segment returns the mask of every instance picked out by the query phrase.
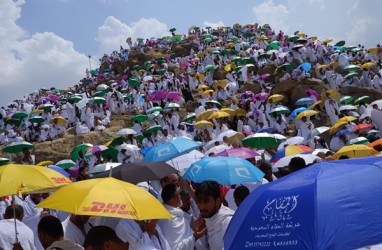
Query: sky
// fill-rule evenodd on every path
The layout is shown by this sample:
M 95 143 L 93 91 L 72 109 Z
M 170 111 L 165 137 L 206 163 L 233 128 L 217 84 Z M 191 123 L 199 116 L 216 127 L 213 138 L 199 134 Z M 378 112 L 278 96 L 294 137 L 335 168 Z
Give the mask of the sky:
M 201 1 L 157 0 L 0 0 L 0 105 L 4 105 L 15 99 L 19 99 L 35 90 L 45 87 L 66 88 L 79 82 L 85 75 L 85 71 L 91 65 L 93 69 L 99 66 L 98 60 L 103 54 L 118 50 L 121 45 L 126 47 L 126 38 L 151 37 L 160 37 L 170 34 L 169 29 L 176 28 L 178 33 L 186 33 L 190 26 L 206 27 L 231 26 L 235 23 L 245 24 L 249 23 L 270 24 L 275 31 L 282 29 L 286 34 L 292 34 L 296 31 L 301 31 L 310 36 L 317 35 L 319 39 L 332 38 L 336 41 L 345 40 L 347 45 L 360 44 L 373 48 L 377 43 L 382 43 L 381 23 L 382 25 L 382 0 L 242 0 L 238 1 L 218 0 Z

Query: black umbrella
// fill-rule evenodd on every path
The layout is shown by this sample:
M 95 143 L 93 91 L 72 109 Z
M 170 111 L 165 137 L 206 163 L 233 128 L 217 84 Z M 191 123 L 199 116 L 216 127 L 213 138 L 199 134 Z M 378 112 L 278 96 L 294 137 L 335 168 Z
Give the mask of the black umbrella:
M 179 171 L 174 168 L 168 164 L 164 162 L 137 162 L 135 163 L 126 163 L 112 169 L 99 174 L 94 177 L 96 178 L 109 177 L 111 172 L 111 176 L 117 179 L 136 184 L 144 181 L 159 180 L 171 174 L 177 173 Z

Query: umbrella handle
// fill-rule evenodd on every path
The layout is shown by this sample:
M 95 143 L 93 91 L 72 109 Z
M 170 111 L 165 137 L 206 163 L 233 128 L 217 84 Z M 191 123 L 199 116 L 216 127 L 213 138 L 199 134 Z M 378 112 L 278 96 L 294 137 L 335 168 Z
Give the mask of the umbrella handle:
M 13 194 L 12 196 L 12 200 L 11 204 L 13 208 L 13 216 L 14 220 L 15 234 L 15 238 L 16 242 L 14 243 L 19 243 L 18 236 L 16 221 L 16 217 L 15 204 L 15 198 Z

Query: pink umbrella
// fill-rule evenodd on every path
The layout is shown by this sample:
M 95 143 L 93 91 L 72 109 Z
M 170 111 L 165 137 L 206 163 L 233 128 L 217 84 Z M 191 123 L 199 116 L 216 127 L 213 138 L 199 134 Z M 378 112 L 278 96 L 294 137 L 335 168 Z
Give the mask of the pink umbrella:
M 306 89 L 305 92 L 305 94 L 308 96 L 313 95 L 311 96 L 315 96 L 316 99 L 319 100 L 321 99 L 319 94 L 315 90 L 308 88 L 310 89 Z
M 58 101 L 59 100 L 59 96 L 53 95 L 52 95 L 47 98 L 51 101 Z
M 177 92 L 169 92 L 166 97 L 168 100 L 172 100 L 176 102 L 180 101 L 181 97 L 179 93 Z
M 167 97 L 167 92 L 162 90 L 158 90 L 160 91 L 157 91 L 151 94 L 149 97 L 150 100 L 159 100 L 163 99 Z
M 269 74 L 262 74 L 261 76 L 260 74 L 260 79 L 265 79 L 271 75 Z
M 98 152 L 100 152 L 108 149 L 109 148 L 103 145 L 96 145 L 98 146 L 94 146 L 87 150 L 86 155 L 93 155 L 97 153 Z
M 49 101 L 49 98 L 47 97 L 41 97 L 40 99 L 39 97 L 38 103 L 41 104 L 47 101 Z
M 247 159 L 253 158 L 260 155 L 255 151 L 251 149 L 243 147 L 239 147 L 241 148 L 237 148 L 227 149 L 217 154 L 211 156 L 214 157 L 218 156 L 229 157 L 237 157 L 245 159 Z
M 264 92 L 260 92 L 262 93 L 259 93 L 254 96 L 254 100 L 252 101 L 258 101 L 256 100 L 264 101 L 268 98 L 269 94 Z

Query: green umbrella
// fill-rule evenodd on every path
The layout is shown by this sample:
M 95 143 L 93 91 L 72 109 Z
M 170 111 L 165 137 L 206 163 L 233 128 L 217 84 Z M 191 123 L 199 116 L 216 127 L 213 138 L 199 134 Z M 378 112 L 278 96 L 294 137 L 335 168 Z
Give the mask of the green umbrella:
M 155 112 L 160 112 L 164 110 L 160 107 L 154 107 L 149 109 L 145 112 L 148 114 L 151 114 Z
M 217 68 L 213 65 L 208 65 L 206 67 L 205 65 L 204 71 L 206 72 L 213 71 Z
M 242 58 L 238 56 L 237 56 L 235 57 L 231 60 L 231 61 L 235 63 L 240 62 Z
M 145 130 L 145 133 L 147 133 L 151 134 L 155 132 L 156 131 L 162 130 L 162 127 L 159 125 L 154 125 L 152 126 L 151 126 Z
M 355 45 L 351 45 L 347 47 L 346 46 L 346 50 L 352 50 L 358 47 Z
M 278 41 L 274 41 L 270 43 L 267 47 L 267 51 L 272 50 L 279 50 L 279 43 Z
M 218 50 L 214 50 L 210 53 L 217 55 L 220 55 L 222 53 Z
M 172 28 L 168 31 L 172 32 L 176 31 L 176 28 Z
M 217 101 L 213 100 L 209 100 L 211 101 L 206 101 L 205 104 L 207 107 L 212 107 L 216 106 L 219 110 L 220 109 L 222 108 L 222 104 Z
M 205 38 L 204 41 L 206 43 L 208 43 L 212 41 L 212 38 Z
M 39 124 L 45 122 L 45 119 L 41 116 L 32 116 L 34 117 L 31 117 L 28 119 L 31 123 L 35 123 Z
M 284 107 L 279 107 L 272 109 L 269 114 L 285 114 L 290 112 L 290 110 L 288 108 Z
M 344 46 L 346 42 L 343 40 L 342 40 L 338 42 L 333 46 L 337 46 L 340 47 Z
M 110 159 L 108 158 L 112 159 L 113 162 L 118 162 L 118 157 L 117 157 L 119 152 L 116 148 L 109 146 L 107 150 L 101 151 L 101 155 L 103 158 Z
M 350 66 L 346 66 L 344 69 L 344 71 L 349 72 L 353 72 L 361 70 L 361 67 L 357 65 L 348 65 Z
M 94 92 L 92 96 L 95 97 L 104 97 L 106 94 L 106 92 L 102 91 L 96 91 L 95 94 Z
M 93 144 L 88 143 L 84 143 L 79 145 L 78 145 L 72 149 L 71 153 L 70 154 L 70 158 L 74 161 L 76 161 L 79 157 L 79 155 L 78 155 L 80 151 L 85 155 L 87 149 L 90 149 L 88 148 L 93 147 Z
M 161 69 L 157 71 L 157 74 L 162 75 L 163 75 L 168 71 L 165 69 Z
M 225 50 L 227 49 L 221 51 L 222 56 L 223 55 L 229 55 L 230 54 L 230 50 Z
M 75 164 L 75 162 L 70 159 L 65 159 L 63 160 L 62 160 L 56 163 L 55 165 L 60 167 L 64 169 L 68 169 L 74 166 Z
M 144 64 L 146 68 L 152 65 L 151 61 L 145 61 Z
M 25 149 L 33 149 L 33 144 L 32 144 L 28 142 L 23 141 L 21 142 L 13 142 L 3 147 L 3 151 L 7 153 L 19 153 L 23 151 Z
M 297 41 L 300 37 L 295 35 L 290 37 L 289 36 L 288 41 L 294 42 Z
M 172 39 L 175 41 L 180 42 L 182 40 L 182 36 L 180 35 L 175 35 L 175 37 L 174 35 Z
M 246 64 L 247 68 L 250 69 L 255 69 L 255 65 L 253 64 Z
M 106 102 L 105 98 L 101 97 L 95 97 L 91 99 L 91 103 L 94 104 L 102 104 L 106 103 Z
M 22 119 L 28 117 L 28 114 L 26 112 L 19 111 L 15 112 L 12 116 L 12 118 L 17 119 Z
M 345 96 L 340 98 L 340 103 L 348 104 L 352 102 L 353 98 L 354 97 L 349 96 Z
M 125 137 L 121 136 L 114 138 L 110 143 L 108 146 L 109 147 L 114 147 L 114 148 L 118 146 L 123 143 L 126 143 L 127 141 L 127 139 Z
M 10 161 L 8 158 L 0 157 L 0 166 L 4 165 L 9 163 Z
M 148 119 L 147 115 L 144 115 L 140 114 L 138 115 L 134 115 L 136 116 L 132 117 L 131 121 L 134 122 L 139 121 L 137 122 L 141 123 L 148 120 Z
M 39 106 L 39 109 L 41 109 L 50 111 L 53 106 L 52 104 L 43 104 Z
M 368 96 L 362 96 L 358 98 L 357 98 L 354 103 L 356 105 L 361 103 L 364 102 L 364 103 L 369 101 L 370 99 L 370 97 Z
M 187 115 L 184 119 L 184 120 L 182 121 L 187 122 L 193 121 L 196 117 L 196 114 L 194 113 L 191 113 L 187 114 Z
M 280 144 L 281 144 L 282 140 L 278 138 L 273 134 L 265 133 L 256 133 L 247 137 L 242 140 L 242 145 L 246 147 L 249 147 L 259 149 L 265 149 L 269 148 L 276 147 Z
M 128 84 L 134 87 L 139 86 L 141 84 L 138 80 L 134 78 L 130 78 L 128 81 Z
M 252 62 L 251 58 L 247 57 L 241 59 L 241 64 L 246 65 L 244 64 L 248 64 Z
M 143 143 L 142 142 L 144 138 L 145 137 L 141 134 L 136 135 L 135 137 L 138 141 L 139 143 Z
M 82 97 L 78 96 L 75 95 L 75 96 L 70 97 L 69 100 L 74 101 L 72 102 L 77 103 L 81 101 L 82 99 Z
M 60 101 L 62 104 L 65 104 L 69 101 L 65 98 L 61 98 Z
M 281 73 L 282 70 L 291 71 L 292 69 L 292 65 L 288 63 L 284 63 L 286 64 L 283 64 L 278 67 L 277 68 L 275 72 L 278 74 Z
M 21 125 L 21 121 L 20 119 L 10 118 L 9 119 L 5 119 L 5 124 L 12 124 L 16 126 L 17 127 L 19 127 Z
M 99 73 L 95 70 L 92 70 L 89 72 L 92 76 L 95 76 Z
M 346 76 L 345 74 L 345 79 L 348 79 L 358 76 L 358 73 L 356 72 L 352 72 L 348 73 Z

